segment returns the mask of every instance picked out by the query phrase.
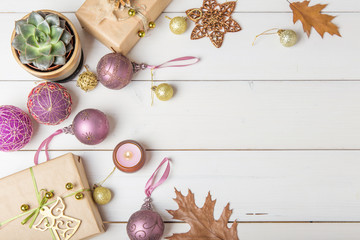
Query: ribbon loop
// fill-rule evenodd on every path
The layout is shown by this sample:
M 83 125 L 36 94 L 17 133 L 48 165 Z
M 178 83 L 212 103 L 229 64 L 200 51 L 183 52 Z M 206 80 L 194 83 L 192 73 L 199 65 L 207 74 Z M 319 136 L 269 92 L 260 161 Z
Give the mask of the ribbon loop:
M 152 192 L 159 186 L 163 183 L 164 183 L 167 178 L 168 178 L 170 171 L 170 161 L 168 158 L 164 158 L 163 160 L 158 167 L 154 172 L 148 181 L 145 186 L 145 193 L 147 197 L 151 197 Z M 154 183 L 154 181 L 158 172 L 162 165 L 164 165 L 167 161 L 167 166 L 163 174 L 159 180 L 158 182 Z
M 62 129 L 60 129 L 58 130 L 43 141 L 40 145 L 36 153 L 35 152 L 34 160 L 34 164 L 37 165 L 38 165 L 38 161 L 39 155 L 42 149 L 45 148 L 46 160 L 47 162 L 50 158 L 49 157 L 48 150 L 48 146 L 52 139 L 56 136 L 64 132 L 64 130 Z
M 184 67 L 193 65 L 200 61 L 200 59 L 196 57 L 190 56 L 183 56 L 185 57 L 181 57 L 170 60 L 159 65 L 148 65 L 147 68 L 153 69 L 153 70 L 162 68 L 175 67 Z M 184 61 L 188 61 L 189 60 L 195 60 L 194 62 L 187 64 L 180 64 L 168 65 L 171 63 Z

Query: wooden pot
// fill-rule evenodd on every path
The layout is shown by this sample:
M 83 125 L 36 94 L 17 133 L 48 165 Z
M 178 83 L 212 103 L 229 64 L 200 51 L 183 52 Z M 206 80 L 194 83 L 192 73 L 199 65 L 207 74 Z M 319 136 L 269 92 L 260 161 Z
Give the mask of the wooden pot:
M 63 80 L 70 77 L 78 68 L 80 64 L 82 56 L 82 53 L 80 39 L 75 27 L 71 21 L 61 13 L 51 10 L 37 10 L 45 13 L 52 13 L 58 15 L 62 19 L 66 21 L 70 29 L 73 36 L 74 44 L 73 43 L 74 48 L 72 51 L 71 55 L 65 64 L 59 68 L 54 69 L 56 70 L 44 71 L 38 70 L 31 67 L 25 64 L 21 63 L 17 50 L 11 46 L 12 53 L 15 59 L 19 65 L 31 74 L 39 78 L 54 81 L 58 81 Z M 14 28 L 11 38 L 11 43 L 16 35 L 15 29 Z M 27 18 L 30 14 L 30 13 L 25 16 L 21 19 Z

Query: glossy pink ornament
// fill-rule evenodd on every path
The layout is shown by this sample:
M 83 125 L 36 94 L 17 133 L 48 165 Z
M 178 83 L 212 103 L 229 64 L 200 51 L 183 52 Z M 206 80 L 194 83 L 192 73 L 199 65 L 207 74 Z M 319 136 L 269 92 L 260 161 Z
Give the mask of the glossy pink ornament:
M 56 131 L 43 141 L 40 145 L 34 157 L 34 162 L 37 166 L 40 152 L 44 147 L 47 160 L 51 159 L 50 158 L 48 152 L 48 148 L 50 143 L 54 137 L 63 133 L 75 135 L 78 140 L 84 144 L 93 145 L 100 143 L 105 139 L 109 131 L 109 123 L 106 115 L 102 112 L 96 109 L 85 109 L 78 113 L 73 121 L 72 125 L 63 128 Z
M 57 83 L 51 82 L 44 82 L 33 88 L 28 97 L 28 101 L 27 105 L 30 113 L 36 121 L 42 124 L 51 125 L 57 125 L 64 121 L 70 115 L 71 111 L 72 100 L 70 94 L 66 88 Z
M 31 120 L 29 116 L 23 111 L 19 108 L 9 105 L 0 106 L 0 151 L 16 151 L 24 147 L 30 140 L 33 133 L 33 129 Z
M 133 214 L 128 221 L 127 227 L 127 231 L 128 235 L 131 240 L 144 240 L 142 239 L 160 240 L 164 232 L 164 224 L 162 219 L 160 215 L 156 212 L 152 210 L 151 202 L 151 198 L 145 198 L 145 202 L 142 206 L 141 210 L 138 211 Z
M 109 53 L 101 58 L 97 66 L 97 70 L 98 80 L 106 87 L 112 89 L 120 89 L 124 87 L 129 84 L 133 76 L 133 65 L 131 61 L 125 56 L 120 53 Z
M 77 114 L 73 121 L 72 128 L 74 134 L 79 141 L 85 144 L 92 145 L 98 144 L 102 142 L 106 137 L 109 131 L 109 123 L 106 115 L 102 112 L 96 109 L 85 109 Z

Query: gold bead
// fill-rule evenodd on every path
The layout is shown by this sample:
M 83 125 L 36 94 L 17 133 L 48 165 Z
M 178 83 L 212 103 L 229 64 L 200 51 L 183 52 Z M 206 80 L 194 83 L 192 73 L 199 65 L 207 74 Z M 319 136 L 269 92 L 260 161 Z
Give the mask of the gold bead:
M 175 34 L 180 35 L 178 34 L 182 34 L 186 31 L 187 27 L 187 18 L 185 17 L 176 17 L 172 18 L 169 24 L 170 30 Z
M 133 9 L 129 9 L 128 11 L 128 15 L 131 17 L 136 15 L 136 11 Z
M 77 86 L 81 88 L 83 90 L 87 92 L 92 90 L 97 86 L 98 82 L 96 74 L 90 71 L 85 71 L 79 75 L 79 77 L 77 81 Z
M 141 31 L 138 31 L 138 36 L 141 38 L 145 36 L 145 32 L 143 30 L 139 30 Z
M 53 197 L 54 196 L 53 192 L 46 192 L 45 195 L 45 197 L 49 199 Z
M 288 47 L 290 47 L 296 44 L 297 40 L 297 35 L 295 31 L 291 30 L 284 30 L 282 29 L 277 32 L 280 38 L 280 42 L 283 46 Z
M 74 186 L 73 185 L 73 184 L 69 182 L 69 183 L 66 184 L 65 187 L 67 190 L 72 190 Z
M 21 209 L 20 207 L 21 211 L 25 212 L 29 210 L 30 208 L 31 207 L 27 204 L 23 204 L 22 206 L 21 204 Z
M 112 195 L 111 191 L 107 188 L 100 186 L 98 187 L 96 187 L 93 192 L 93 198 L 96 203 L 102 205 L 106 204 L 111 201 Z
M 84 198 L 84 194 L 80 192 L 76 194 L 75 197 L 77 200 L 80 200 Z
M 163 101 L 167 101 L 171 99 L 173 96 L 173 89 L 170 84 L 165 83 L 163 83 L 157 86 L 155 86 L 151 89 L 155 92 L 155 94 L 159 100 Z
M 157 27 L 156 26 L 155 22 L 149 22 L 149 28 L 153 29 L 153 28 Z

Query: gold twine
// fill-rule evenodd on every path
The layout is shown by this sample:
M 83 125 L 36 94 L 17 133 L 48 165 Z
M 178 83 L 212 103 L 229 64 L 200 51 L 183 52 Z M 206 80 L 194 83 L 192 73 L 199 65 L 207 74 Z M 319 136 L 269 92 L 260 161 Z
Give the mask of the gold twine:
M 274 28 L 267 30 L 263 32 L 260 34 L 256 35 L 256 36 L 252 44 L 253 47 L 257 38 L 263 35 L 271 35 L 276 34 L 279 32 L 277 31 L 278 32 L 269 33 L 269 31 L 278 30 L 280 29 L 276 28 Z
M 100 182 L 94 185 L 97 186 L 103 186 L 101 185 L 105 183 L 105 180 L 106 182 L 108 178 L 115 172 L 116 168 L 115 166 L 112 171 L 111 171 L 109 175 L 108 173 L 108 175 L 105 179 Z
M 153 68 L 151 68 L 151 97 L 152 101 L 151 102 L 151 106 L 153 106 L 154 98 L 154 93 L 155 95 L 154 89 L 155 85 L 154 87 L 154 79 Z

